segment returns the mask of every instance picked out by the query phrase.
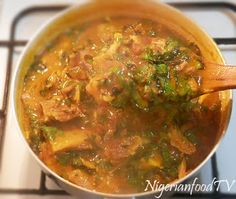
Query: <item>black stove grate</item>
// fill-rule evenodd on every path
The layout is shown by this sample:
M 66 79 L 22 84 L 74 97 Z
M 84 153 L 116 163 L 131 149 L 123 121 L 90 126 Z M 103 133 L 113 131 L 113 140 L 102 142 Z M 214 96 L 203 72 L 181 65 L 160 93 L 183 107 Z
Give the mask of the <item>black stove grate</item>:
M 54 6 L 37 6 L 28 8 L 20 12 L 14 19 L 11 25 L 10 30 L 10 36 L 9 40 L 3 41 L 0 40 L 0 48 L 8 48 L 7 66 L 5 83 L 4 90 L 3 105 L 1 110 L 0 108 L 0 147 L 1 145 L 2 139 L 5 132 L 6 120 L 7 109 L 9 96 L 9 87 L 11 78 L 13 61 L 14 48 L 17 47 L 26 45 L 28 41 L 24 40 L 19 40 L 15 39 L 16 31 L 18 23 L 20 22 L 22 18 L 30 14 L 38 12 L 44 13 L 47 12 L 58 12 L 68 7 L 69 5 L 59 5 Z M 46 175 L 41 171 L 40 185 L 38 189 L 0 189 L 0 197 L 2 193 L 3 194 L 37 195 L 68 195 L 65 191 L 61 190 L 51 190 L 46 187 Z M 180 9 L 198 9 L 202 10 L 213 9 L 227 9 L 233 11 L 236 15 L 236 4 L 225 2 L 180 2 L 176 3 L 169 3 L 173 6 Z M 193 193 L 192 198 L 236 198 L 236 194 L 224 193 L 216 190 L 215 186 L 212 193 Z M 215 42 L 219 45 L 236 45 L 236 37 L 231 38 L 214 38 Z M 219 179 L 219 173 L 217 165 L 217 158 L 215 154 L 211 159 L 212 174 L 213 178 Z M 170 198 L 188 198 L 191 196 L 187 193 L 176 193 Z M 1 153 L 1 147 L 0 150 Z

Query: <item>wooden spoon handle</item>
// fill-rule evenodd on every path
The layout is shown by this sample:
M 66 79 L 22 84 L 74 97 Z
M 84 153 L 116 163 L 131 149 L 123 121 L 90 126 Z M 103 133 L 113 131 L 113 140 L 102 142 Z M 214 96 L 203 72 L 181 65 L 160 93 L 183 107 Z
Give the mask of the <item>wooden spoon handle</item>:
M 206 62 L 205 65 L 205 69 L 201 71 L 200 70 L 201 82 L 201 92 L 204 93 L 208 93 L 216 91 L 231 89 L 236 88 L 236 66 L 222 65 L 217 64 L 213 63 Z

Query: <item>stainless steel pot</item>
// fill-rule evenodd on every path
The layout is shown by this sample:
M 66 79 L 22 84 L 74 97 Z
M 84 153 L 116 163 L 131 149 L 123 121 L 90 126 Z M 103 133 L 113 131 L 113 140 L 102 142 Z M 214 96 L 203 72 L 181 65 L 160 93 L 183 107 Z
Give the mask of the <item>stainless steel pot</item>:
M 43 49 L 47 43 L 53 39 L 60 31 L 73 25 L 73 24 L 109 15 L 112 16 L 116 15 L 137 16 L 147 18 L 151 18 L 165 24 L 165 25 L 174 30 L 188 39 L 195 42 L 200 48 L 202 53 L 207 60 L 223 64 L 224 61 L 220 52 L 213 40 L 197 25 L 177 10 L 165 4 L 155 1 L 131 0 L 115 0 L 111 1 L 101 0 L 82 0 L 79 4 L 75 5 L 61 13 L 41 28 L 28 44 L 21 56 L 14 76 L 13 91 L 15 115 L 19 126 L 19 131 L 22 135 L 23 141 L 42 169 L 45 173 L 53 178 L 59 186 L 69 193 L 83 199 L 108 198 L 140 198 L 157 194 L 154 192 L 146 192 L 134 194 L 110 194 L 102 193 L 86 189 L 76 185 L 62 178 L 47 167 L 34 153 L 29 146 L 25 138 L 25 133 L 22 129 L 22 125 L 19 118 L 21 117 L 20 113 L 22 108 L 19 95 L 18 94 L 23 87 L 24 77 L 30 65 L 33 61 L 34 55 Z M 232 91 L 224 91 L 218 93 L 220 97 L 222 105 L 222 116 L 220 128 L 217 137 L 217 141 L 210 153 L 201 164 L 185 177 L 175 182 L 174 184 L 180 183 L 189 178 L 198 171 L 213 154 L 216 150 L 226 130 L 229 121 L 232 103 Z

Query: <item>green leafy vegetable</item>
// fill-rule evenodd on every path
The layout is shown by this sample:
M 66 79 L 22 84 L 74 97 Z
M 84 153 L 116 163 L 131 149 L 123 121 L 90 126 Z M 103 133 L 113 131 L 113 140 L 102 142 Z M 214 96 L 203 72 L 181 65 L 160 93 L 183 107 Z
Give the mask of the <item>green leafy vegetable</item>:
M 47 69 L 47 67 L 41 63 L 39 63 L 35 62 L 37 63 L 33 63 L 30 68 L 32 69 L 30 70 L 36 71 L 38 73 L 42 73 L 46 71 Z
M 71 165 L 75 167 L 78 167 L 82 165 L 82 163 L 80 159 L 79 158 L 79 153 L 76 151 L 68 151 L 70 152 L 65 152 L 57 154 L 56 157 L 56 158 L 61 165 L 66 166 Z
M 35 128 L 30 134 L 29 138 L 30 140 L 30 145 L 33 151 L 38 154 L 40 150 L 40 146 L 43 141 L 43 140 L 39 132 L 39 130 L 38 132 Z
M 167 75 L 168 73 L 168 66 L 165 64 L 160 64 L 156 66 L 156 72 L 161 75 Z
M 64 134 L 63 131 L 58 129 L 59 128 L 53 127 L 52 127 L 44 125 L 44 126 L 41 127 L 41 129 L 43 132 L 45 136 L 49 141 L 53 141 L 58 134 L 60 136 Z
M 197 129 L 190 129 L 188 130 L 184 133 L 184 134 L 190 142 L 191 142 L 195 145 L 198 145 L 199 144 L 199 140 L 196 135 Z

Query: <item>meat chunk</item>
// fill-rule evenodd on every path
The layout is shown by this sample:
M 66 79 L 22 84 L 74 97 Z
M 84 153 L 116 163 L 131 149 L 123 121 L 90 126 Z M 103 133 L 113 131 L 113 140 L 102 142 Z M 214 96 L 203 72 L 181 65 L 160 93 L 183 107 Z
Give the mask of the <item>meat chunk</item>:
M 29 93 L 27 92 L 21 95 L 23 96 L 21 98 L 23 103 L 26 108 L 25 109 L 29 115 L 30 119 L 33 120 L 37 119 L 38 120 L 43 121 L 44 119 L 44 117 L 42 109 L 36 98 L 32 97 L 33 96 Z
M 140 137 L 138 136 L 134 136 L 126 138 L 109 140 L 104 143 L 104 154 L 105 158 L 110 160 L 113 163 L 119 163 L 119 161 L 132 155 L 134 155 L 137 149 L 142 146 L 142 141 Z
M 62 102 L 55 97 L 49 100 L 46 100 L 39 103 L 41 104 L 44 116 L 44 120 L 47 122 L 48 121 L 53 120 L 62 121 L 60 122 L 68 121 L 74 118 L 83 116 L 83 113 L 79 106 L 75 104 L 67 104 Z
M 101 92 L 100 90 L 100 86 L 104 80 L 105 79 L 101 76 L 97 76 L 93 78 L 92 78 L 88 84 L 87 83 L 86 89 L 87 93 L 94 97 L 94 98 L 98 103 L 102 103 L 103 102 Z
M 70 67 L 65 68 L 64 72 L 65 70 L 65 73 L 72 79 L 77 80 L 81 81 L 79 80 L 87 80 L 88 78 L 87 70 L 86 70 L 84 65 L 78 65 L 80 66 Z
M 155 52 L 163 53 L 165 49 L 166 45 L 166 40 L 161 38 L 155 38 L 151 41 L 150 48 Z
M 184 136 L 177 128 L 173 127 L 172 126 L 169 133 L 170 141 L 171 145 L 178 149 L 180 151 L 185 154 L 191 155 L 192 154 L 196 151 L 196 148 L 194 144 L 193 144 L 185 137 Z

